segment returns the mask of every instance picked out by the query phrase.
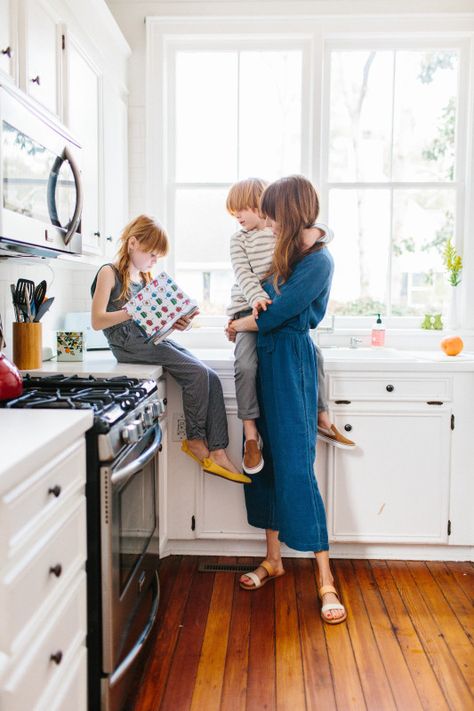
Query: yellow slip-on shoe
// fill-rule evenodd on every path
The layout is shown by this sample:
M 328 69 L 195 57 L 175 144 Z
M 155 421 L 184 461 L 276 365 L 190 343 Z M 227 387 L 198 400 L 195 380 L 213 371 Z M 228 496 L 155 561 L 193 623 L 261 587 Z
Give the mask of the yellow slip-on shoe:
M 204 461 L 200 459 L 190 451 L 187 440 L 183 440 L 181 446 L 181 450 L 189 456 L 203 467 L 204 466 L 203 462 Z
M 203 469 L 207 472 L 227 479 L 236 483 L 247 484 L 252 483 L 252 479 L 244 474 L 240 473 L 232 472 L 226 469 L 211 460 L 212 459 L 207 458 L 203 460 L 202 465 Z

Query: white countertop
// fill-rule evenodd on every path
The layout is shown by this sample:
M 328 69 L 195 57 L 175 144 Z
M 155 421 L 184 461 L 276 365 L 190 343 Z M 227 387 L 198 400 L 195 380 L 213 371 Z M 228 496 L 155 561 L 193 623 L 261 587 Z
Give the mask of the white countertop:
M 330 348 L 321 348 L 324 358 L 325 370 L 329 372 L 340 371 L 363 371 L 367 372 L 394 371 L 443 372 L 467 372 L 474 371 L 474 353 L 463 352 L 456 356 L 448 356 L 440 350 L 426 351 L 411 351 L 386 348 Z M 216 349 L 192 348 L 192 352 L 210 367 L 219 371 L 233 371 L 233 349 Z
M 27 371 L 34 375 L 47 374 L 78 374 L 91 375 L 101 377 L 113 377 L 124 375 L 131 377 L 151 379 L 159 379 L 163 373 L 162 367 L 157 365 L 141 364 L 118 363 L 109 349 L 102 351 L 87 351 L 85 352 L 83 361 L 57 361 L 55 358 L 49 361 L 44 361 L 40 369 Z
M 8 490 L 50 461 L 89 429 L 93 423 L 93 410 L 80 411 L 21 409 L 0 409 L 0 494 Z
M 413 351 L 382 347 L 360 347 L 356 348 L 342 347 L 322 347 L 326 371 L 330 372 L 339 371 L 363 371 L 367 372 L 394 371 L 441 372 L 467 372 L 474 371 L 474 352 L 463 352 L 456 356 L 448 356 L 440 350 Z M 86 351 L 83 361 L 45 361 L 40 369 L 29 371 L 33 374 L 51 374 L 55 373 L 92 375 L 106 377 L 112 377 L 122 375 L 139 378 L 159 379 L 163 373 L 163 368 L 159 365 L 118 363 L 110 351 Z M 233 372 L 234 357 L 232 348 L 197 348 L 188 346 L 189 350 L 210 367 L 220 372 Z

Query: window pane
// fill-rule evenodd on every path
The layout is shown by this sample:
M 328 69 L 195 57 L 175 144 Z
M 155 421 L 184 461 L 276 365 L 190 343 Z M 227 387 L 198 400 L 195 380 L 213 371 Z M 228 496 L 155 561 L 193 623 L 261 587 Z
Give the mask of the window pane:
M 458 57 L 456 52 L 448 51 L 430 52 L 432 53 L 399 51 L 396 55 L 394 131 L 394 157 L 393 180 L 452 180 L 454 175 L 455 130 L 457 103 Z
M 240 56 L 239 147 L 239 177 L 257 176 L 270 180 L 301 171 L 301 103 L 302 81 L 302 51 L 243 51 Z
M 195 188 L 176 190 L 175 213 L 175 264 L 177 281 L 186 291 L 199 300 L 202 313 L 223 313 L 230 297 L 230 291 L 233 281 L 233 274 L 230 262 L 230 237 L 238 228 L 238 224 L 226 211 L 225 205 L 228 189 Z
M 390 51 L 333 51 L 331 55 L 329 181 L 370 181 L 387 180 L 390 176 L 391 126 L 392 122 L 392 82 L 394 53 Z
M 216 52 L 177 52 L 176 60 L 176 179 L 181 182 L 233 182 L 237 175 L 237 124 L 238 110 L 237 95 L 238 57 L 236 52 Z
M 442 311 L 443 302 L 447 297 L 448 283 L 442 260 L 442 254 L 446 239 L 454 236 L 455 194 L 453 190 L 420 190 L 394 190 L 393 207 L 392 302 L 394 315 L 422 314 L 426 312 Z
M 332 189 L 329 198 L 329 223 L 335 232 L 335 239 L 329 246 L 335 260 L 335 271 L 331 293 L 329 313 L 353 315 L 367 315 L 379 312 L 386 313 L 390 233 L 390 190 L 344 190 Z

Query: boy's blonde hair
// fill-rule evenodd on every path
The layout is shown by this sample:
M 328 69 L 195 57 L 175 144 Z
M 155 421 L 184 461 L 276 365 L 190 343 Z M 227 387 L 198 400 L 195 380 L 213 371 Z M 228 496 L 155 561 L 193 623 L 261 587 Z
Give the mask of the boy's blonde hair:
M 231 187 L 228 194 L 226 204 L 227 211 L 234 217 L 240 210 L 249 209 L 259 209 L 260 199 L 268 183 L 262 179 L 256 178 L 250 178 L 234 183 Z
M 129 268 L 130 264 L 129 245 L 130 238 L 134 237 L 143 251 L 148 252 L 155 252 L 160 256 L 164 256 L 168 253 L 169 247 L 169 243 L 167 234 L 165 230 L 159 222 L 153 218 L 146 215 L 139 215 L 126 225 L 120 237 L 118 253 L 118 264 L 117 268 L 122 279 L 122 289 L 120 294 L 118 300 L 129 298 L 130 294 L 130 283 Z M 147 284 L 152 278 L 151 272 L 140 272 L 141 277 Z

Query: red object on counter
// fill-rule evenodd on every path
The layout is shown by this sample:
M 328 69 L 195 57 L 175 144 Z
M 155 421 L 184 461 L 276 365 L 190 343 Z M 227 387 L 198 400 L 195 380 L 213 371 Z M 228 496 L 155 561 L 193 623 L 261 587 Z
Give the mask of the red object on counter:
M 19 371 L 15 365 L 7 359 L 4 355 L 0 353 L 0 400 L 12 399 L 20 396 L 23 391 L 23 385 L 22 378 Z

